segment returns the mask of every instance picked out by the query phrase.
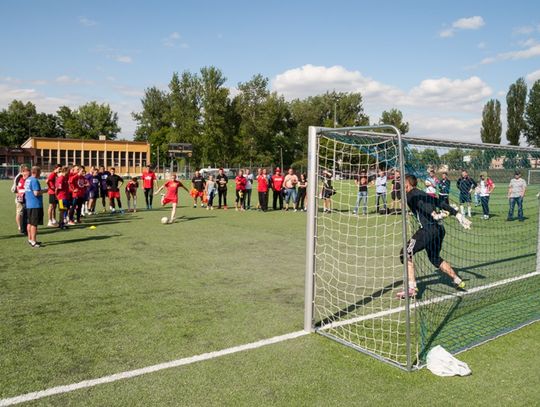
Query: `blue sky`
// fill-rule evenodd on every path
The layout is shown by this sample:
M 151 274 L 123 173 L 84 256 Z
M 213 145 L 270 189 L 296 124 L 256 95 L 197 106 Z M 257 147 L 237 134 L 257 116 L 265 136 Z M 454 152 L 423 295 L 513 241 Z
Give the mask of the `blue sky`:
M 478 140 L 482 106 L 489 98 L 498 98 L 503 103 L 508 86 L 519 77 L 525 77 L 530 85 L 540 77 L 540 7 L 533 1 L 493 2 L 457 1 L 450 2 L 418 1 L 405 2 L 315 1 L 182 1 L 25 1 L 1 0 L 0 5 L 0 109 L 14 98 L 33 101 L 41 111 L 54 112 L 62 103 L 74 107 L 91 100 L 109 103 L 119 113 L 122 137 L 131 138 L 135 125 L 129 114 L 140 109 L 140 99 L 145 88 L 154 85 L 165 88 L 174 71 L 198 71 L 202 66 L 214 65 L 223 70 L 233 95 L 238 82 L 247 81 L 253 74 L 261 73 L 271 80 L 272 88 L 288 98 L 302 97 L 330 90 L 363 92 L 365 112 L 376 122 L 382 110 L 396 107 L 402 110 L 411 125 L 411 135 L 470 140 Z

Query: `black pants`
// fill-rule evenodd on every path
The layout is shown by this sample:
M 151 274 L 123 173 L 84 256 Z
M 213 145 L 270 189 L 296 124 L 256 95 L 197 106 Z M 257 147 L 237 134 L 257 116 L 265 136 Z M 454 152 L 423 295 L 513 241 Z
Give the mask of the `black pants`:
M 222 190 L 218 189 L 218 209 L 222 207 L 222 201 L 223 199 L 223 204 L 226 208 L 227 204 L 227 191 L 226 189 Z
M 298 192 L 296 204 L 297 209 L 303 210 L 305 205 L 306 192 L 306 188 L 298 188 Z
M 423 250 L 425 250 L 429 260 L 434 266 L 438 268 L 444 260 L 440 256 L 445 235 L 445 230 L 443 226 L 434 224 L 435 225 L 429 225 L 424 228 L 420 228 L 417 232 L 416 231 L 408 242 L 407 251 L 407 257 L 411 259 L 413 255 Z M 402 262 L 404 261 L 403 256 L 403 251 L 401 251 L 400 256 Z
M 258 192 L 259 202 L 260 206 L 263 211 L 267 211 L 268 207 L 268 192 L 260 192 L 260 191 Z
M 111 198 L 110 201 L 110 203 L 113 209 L 115 209 L 115 199 L 116 199 L 118 206 L 119 209 L 122 209 L 122 206 L 120 198 Z
M 483 215 L 488 216 L 489 216 L 489 196 L 481 196 L 480 199 L 483 211 Z
M 439 198 L 441 202 L 443 202 L 447 204 L 449 204 L 449 196 L 446 194 L 439 194 Z
M 106 208 L 106 200 L 108 197 L 107 190 L 101 189 L 100 190 L 100 197 L 101 195 L 102 204 L 103 208 Z
M 277 210 L 277 203 L 279 199 L 279 209 L 282 210 L 283 208 L 283 196 L 282 191 L 277 191 L 273 190 L 273 209 L 276 210 Z
M 72 222 L 75 218 L 76 215 L 76 221 L 80 222 L 81 215 L 82 209 L 83 206 L 85 201 L 84 197 L 81 197 L 77 198 L 73 198 L 72 201 L 71 206 L 69 210 L 69 218 Z
M 147 208 L 150 208 L 152 206 L 153 200 L 153 188 L 144 188 L 144 192 L 146 204 Z
M 245 190 L 244 203 L 244 209 L 250 209 L 251 205 L 251 199 L 252 189 L 247 189 Z

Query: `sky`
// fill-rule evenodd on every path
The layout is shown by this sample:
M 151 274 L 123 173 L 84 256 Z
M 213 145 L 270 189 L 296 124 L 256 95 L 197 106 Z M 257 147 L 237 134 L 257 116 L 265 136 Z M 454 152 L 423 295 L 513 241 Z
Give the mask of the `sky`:
M 540 78 L 540 8 L 536 1 L 397 1 L 393 2 L 357 1 L 203 1 L 50 1 L 0 0 L 0 110 L 14 99 L 34 102 L 39 111 L 53 113 L 63 104 L 73 108 L 93 100 L 108 104 L 119 114 L 120 138 L 132 139 L 136 125 L 130 114 L 141 110 L 141 100 L 147 87 L 157 86 L 165 90 L 174 72 L 199 71 L 201 67 L 213 65 L 221 69 L 233 96 L 238 85 L 259 73 L 270 79 L 271 88 L 289 100 L 330 91 L 362 92 L 365 110 L 372 122 L 377 122 L 383 109 L 399 108 L 410 125 L 410 136 L 472 141 L 479 141 L 482 107 L 491 97 L 500 100 L 503 108 L 502 121 L 506 122 L 505 96 L 509 86 L 521 76 L 531 85 Z

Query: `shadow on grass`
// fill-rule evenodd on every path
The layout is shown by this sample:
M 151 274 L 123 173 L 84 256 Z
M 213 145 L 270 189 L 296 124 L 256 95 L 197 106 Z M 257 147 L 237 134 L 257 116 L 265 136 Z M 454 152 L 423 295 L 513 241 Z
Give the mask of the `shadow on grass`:
M 55 241 L 47 242 L 43 242 L 43 247 L 46 247 L 58 245 L 62 245 L 78 243 L 87 242 L 87 241 L 106 240 L 106 239 L 118 237 L 120 235 L 109 235 L 107 236 L 102 235 L 98 236 L 87 236 L 89 237 L 71 239 L 67 238 L 64 240 Z

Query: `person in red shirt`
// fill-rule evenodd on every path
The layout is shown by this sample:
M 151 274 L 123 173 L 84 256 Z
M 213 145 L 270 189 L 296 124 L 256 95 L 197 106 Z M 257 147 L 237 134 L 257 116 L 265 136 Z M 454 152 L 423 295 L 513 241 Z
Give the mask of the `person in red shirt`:
M 57 164 L 47 178 L 46 185 L 47 183 L 49 200 L 48 215 L 49 220 L 48 223 L 48 227 L 57 227 L 58 225 L 56 218 L 56 214 L 57 198 L 55 194 L 55 181 L 58 174 L 61 168 L 61 166 Z
M 68 167 L 62 167 L 57 176 L 55 180 L 55 194 L 57 198 L 58 202 L 59 214 L 59 227 L 62 229 L 67 229 L 65 222 L 66 216 L 68 211 L 70 207 L 69 192 L 68 177 Z
M 153 195 L 154 187 L 157 187 L 157 179 L 156 175 L 152 170 L 150 165 L 147 165 L 145 170 L 142 174 L 143 185 L 147 210 L 152 209 Z
M 131 212 L 131 198 L 133 201 L 133 212 L 137 212 L 136 203 L 136 198 L 137 192 L 139 185 L 137 177 L 134 177 L 130 179 L 126 185 L 125 190 L 126 196 L 127 198 L 128 212 Z M 147 208 L 148 210 L 148 206 L 147 204 Z
M 172 206 L 171 216 L 168 223 L 173 223 L 175 219 L 176 210 L 178 202 L 178 189 L 183 188 L 189 195 L 189 191 L 179 180 L 178 182 L 176 173 L 172 173 L 169 181 L 168 181 L 157 190 L 154 195 L 156 195 L 164 188 L 166 189 L 166 193 L 161 200 L 161 204 L 165 205 L 171 202 Z
M 247 180 L 243 174 L 243 170 L 239 170 L 238 176 L 235 179 L 236 189 L 236 193 L 235 210 L 238 211 L 244 211 L 244 202 Z
M 277 203 L 279 199 L 279 209 L 282 210 L 283 208 L 283 186 L 284 178 L 279 167 L 275 169 L 275 174 L 271 177 L 272 182 L 273 198 L 273 210 L 277 210 Z
M 74 225 L 76 221 L 76 223 L 81 223 L 81 216 L 82 208 L 85 202 L 86 191 L 89 183 L 85 176 L 86 174 L 85 168 L 82 165 L 79 169 L 79 173 L 71 177 L 69 182 L 72 193 L 72 206 L 70 210 L 70 218 L 69 225 Z M 76 219 L 74 218 L 76 213 Z
M 20 233 L 26 235 L 27 233 L 27 213 L 25 205 L 25 184 L 26 180 L 30 175 L 30 168 L 26 165 L 22 165 L 19 174 L 15 177 L 13 186 L 12 187 L 12 192 L 16 193 L 16 197 L 15 201 L 16 205 L 16 222 Z
M 256 177 L 257 183 L 257 187 L 259 202 L 259 206 L 262 211 L 266 212 L 268 208 L 268 188 L 269 190 L 268 180 L 266 172 L 266 169 L 263 170 L 259 168 L 257 178 Z

